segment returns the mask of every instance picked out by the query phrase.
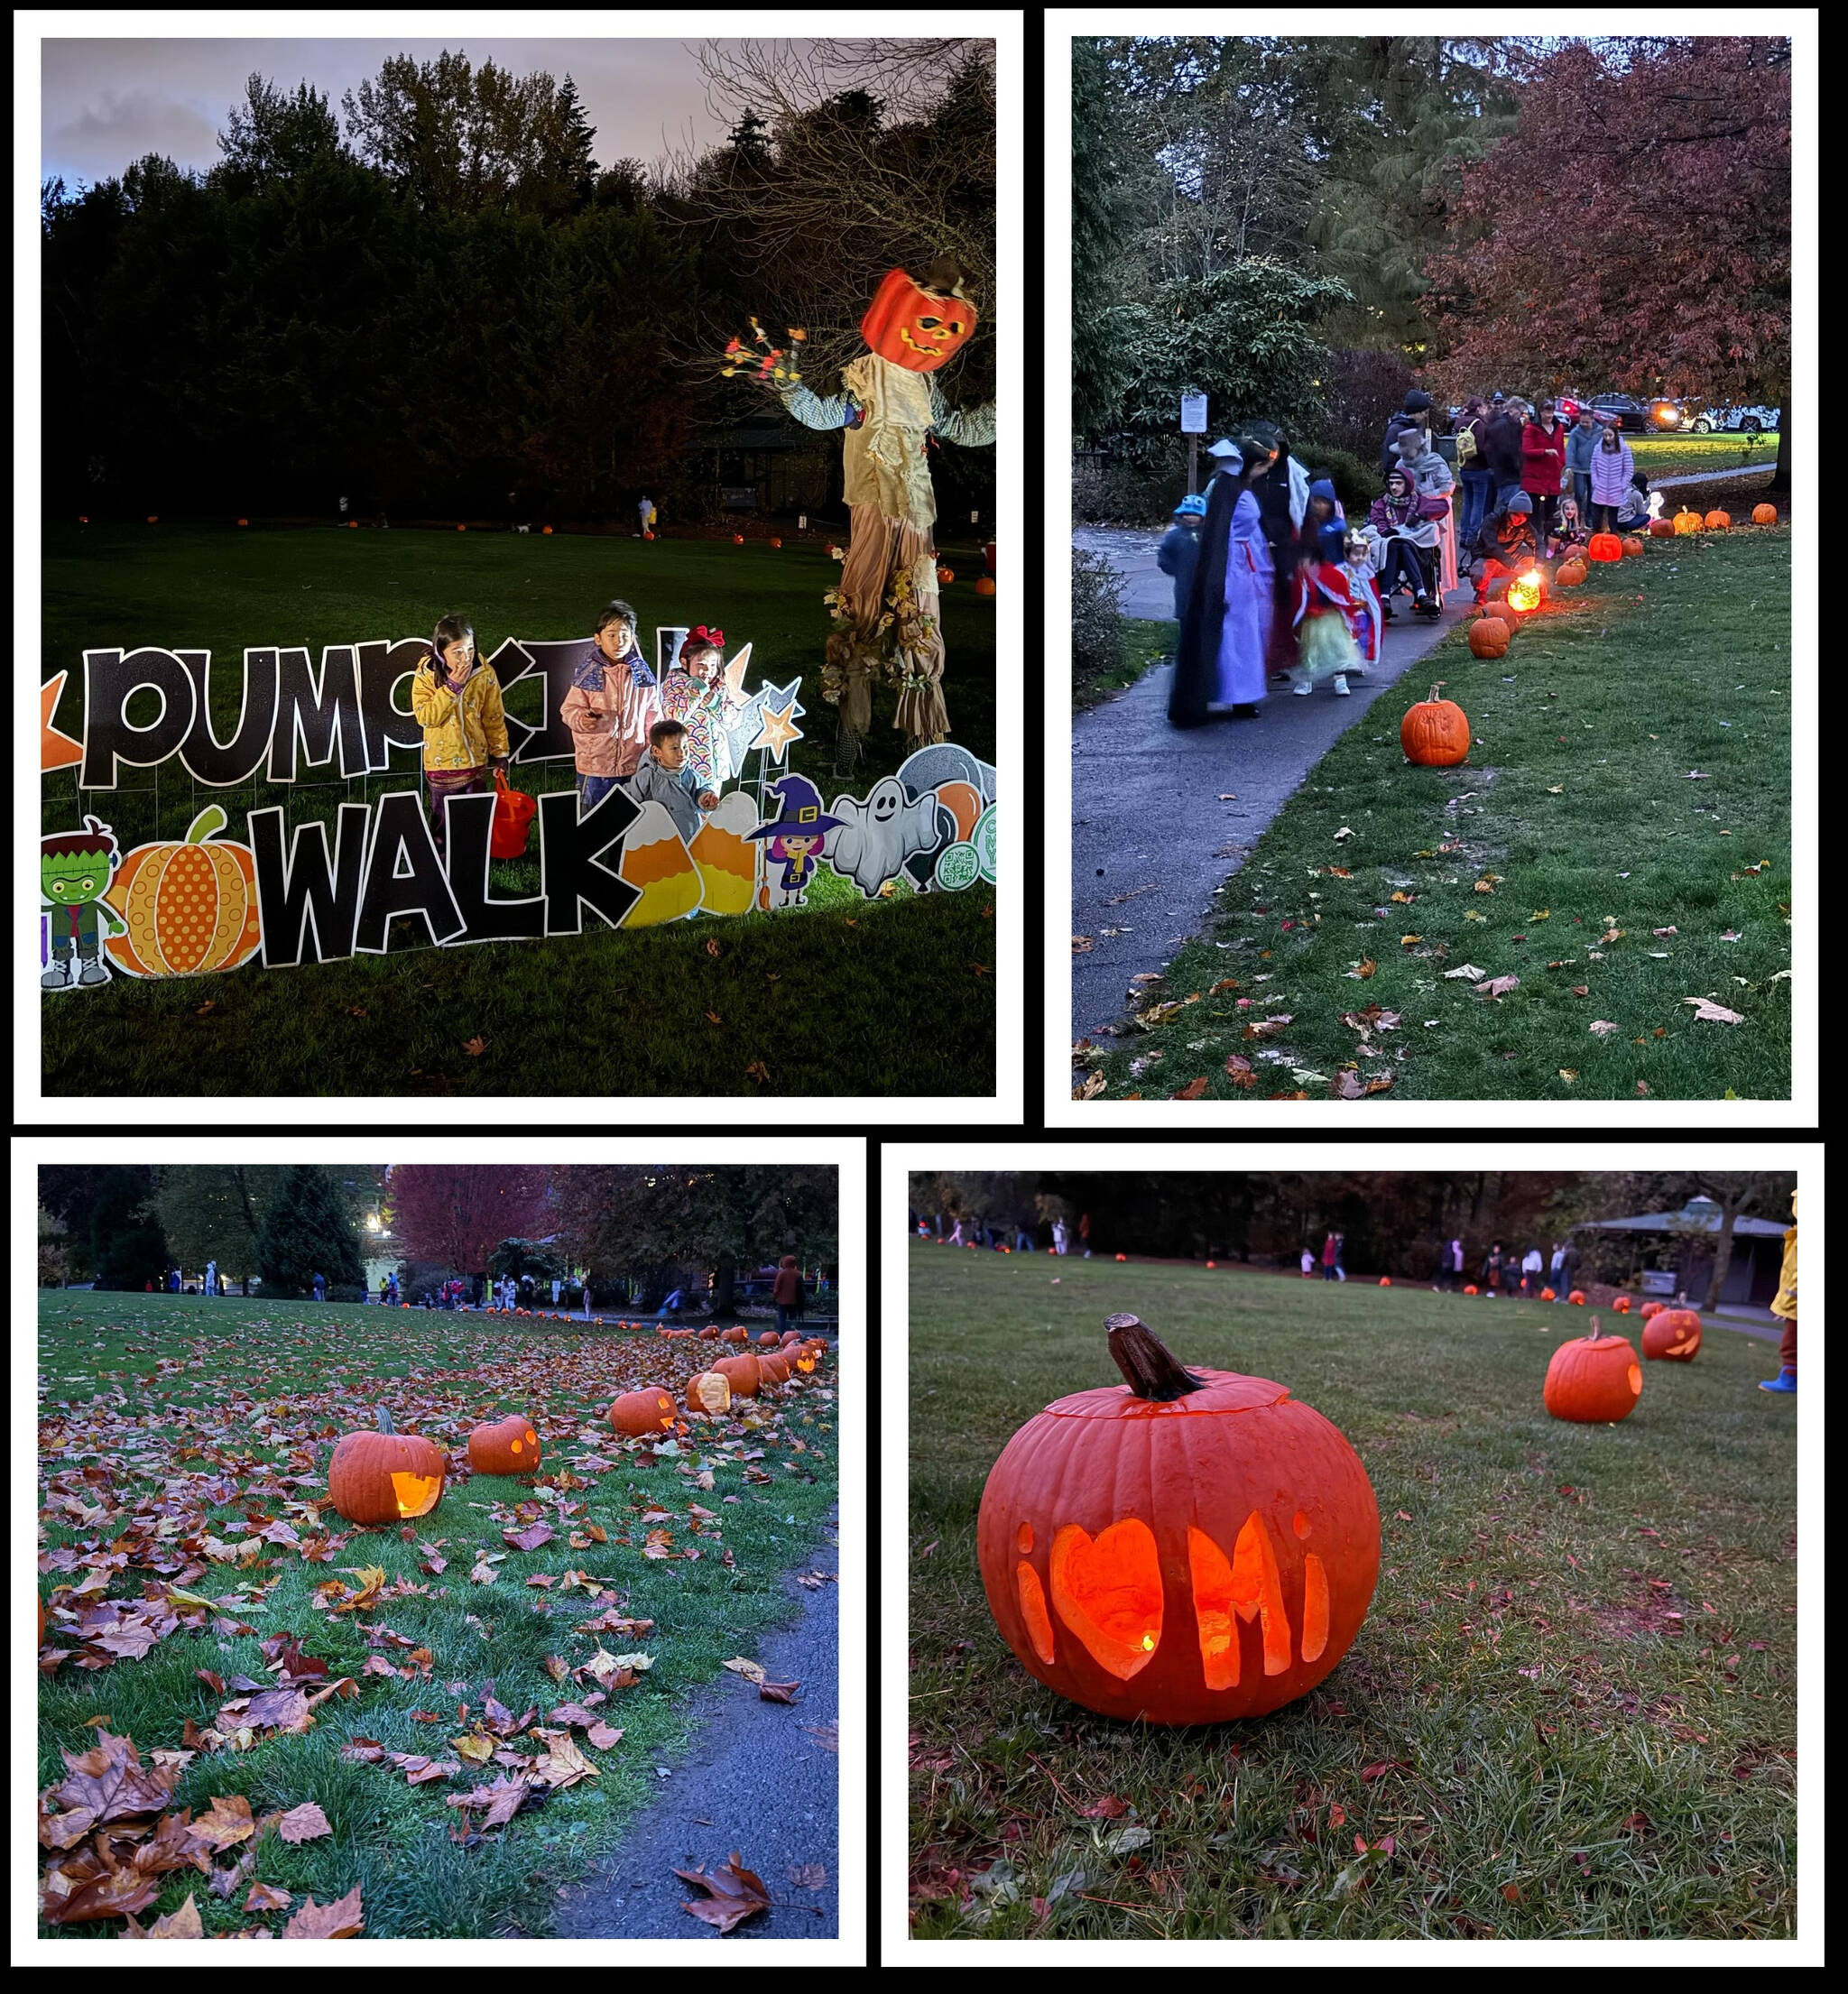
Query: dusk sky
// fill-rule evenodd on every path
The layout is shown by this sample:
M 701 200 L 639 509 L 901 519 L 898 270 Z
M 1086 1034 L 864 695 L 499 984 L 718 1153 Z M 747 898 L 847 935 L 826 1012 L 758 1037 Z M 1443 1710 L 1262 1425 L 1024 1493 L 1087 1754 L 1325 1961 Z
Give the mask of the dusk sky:
M 573 77 L 596 132 L 596 157 L 601 165 L 626 156 L 652 162 L 675 145 L 705 145 L 723 136 L 723 125 L 709 114 L 688 40 L 541 40 L 494 34 L 358 40 L 50 40 L 42 44 L 42 175 L 95 184 L 151 151 L 164 153 L 182 168 L 208 169 L 220 161 L 217 139 L 230 105 L 243 99 L 246 77 L 256 70 L 288 91 L 305 79 L 327 94 L 337 118 L 343 92 L 376 72 L 384 57 L 402 52 L 429 60 L 447 47 L 524 75 L 537 69 Z

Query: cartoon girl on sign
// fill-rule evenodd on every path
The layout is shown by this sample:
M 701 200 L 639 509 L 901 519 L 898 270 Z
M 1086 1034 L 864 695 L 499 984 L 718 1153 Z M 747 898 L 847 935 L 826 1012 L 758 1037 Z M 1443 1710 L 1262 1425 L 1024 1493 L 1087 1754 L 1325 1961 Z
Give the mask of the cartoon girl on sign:
M 806 891 L 815 879 L 818 863 L 827 833 L 840 826 L 841 820 L 824 812 L 816 787 L 803 776 L 790 773 L 769 786 L 778 800 L 774 816 L 746 835 L 753 840 L 769 839 L 767 862 L 781 864 L 781 881 L 772 882 L 766 863 L 766 877 L 759 891 L 759 907 L 771 910 L 804 904 Z

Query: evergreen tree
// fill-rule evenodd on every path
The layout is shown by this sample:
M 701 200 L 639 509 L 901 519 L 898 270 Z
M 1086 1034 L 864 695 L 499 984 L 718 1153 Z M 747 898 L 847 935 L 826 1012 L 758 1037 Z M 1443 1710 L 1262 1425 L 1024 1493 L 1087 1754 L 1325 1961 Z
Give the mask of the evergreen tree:
M 770 136 L 768 125 L 755 111 L 747 109 L 727 135 L 727 143 L 737 153 L 766 162 L 770 152 Z
M 555 110 L 559 126 L 559 170 L 570 192 L 572 211 L 591 203 L 596 185 L 597 165 L 593 151 L 595 134 L 568 72 L 559 91 Z
M 141 1289 L 151 1277 L 159 1282 L 169 1264 L 169 1250 L 158 1218 L 150 1206 L 145 1171 L 121 1166 L 103 1171 L 90 1209 L 90 1261 L 97 1288 Z
M 1123 173 L 1107 64 L 1102 44 L 1089 38 L 1073 41 L 1072 253 L 1074 311 L 1070 338 L 1072 377 L 1072 425 L 1078 438 L 1093 438 L 1112 425 L 1127 380 L 1116 302 L 1124 208 Z
M 257 1265 L 266 1293 L 291 1296 L 311 1294 L 313 1277 L 319 1272 L 331 1284 L 359 1286 L 365 1281 L 364 1267 L 346 1199 L 333 1173 L 317 1165 L 289 1166 L 262 1220 L 256 1241 Z

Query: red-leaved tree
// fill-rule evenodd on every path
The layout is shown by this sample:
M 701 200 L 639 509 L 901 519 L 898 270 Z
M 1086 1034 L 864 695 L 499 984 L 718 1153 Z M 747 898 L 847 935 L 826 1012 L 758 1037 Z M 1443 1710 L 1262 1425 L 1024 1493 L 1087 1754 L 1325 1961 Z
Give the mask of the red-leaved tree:
M 430 1261 L 469 1275 L 485 1273 L 494 1249 L 505 1239 L 546 1237 L 552 1230 L 548 1169 L 531 1167 L 400 1166 L 393 1170 L 389 1182 L 393 1229 L 411 1259 Z
M 1446 251 L 1428 263 L 1443 344 L 1433 379 L 1460 397 L 1499 383 L 1530 392 L 1565 388 L 1783 404 L 1777 483 L 1787 484 L 1790 374 L 1790 49 L 1788 41 L 1763 36 L 1642 37 L 1612 43 L 1571 42 L 1533 59 L 1518 88 L 1519 128 L 1460 172 Z

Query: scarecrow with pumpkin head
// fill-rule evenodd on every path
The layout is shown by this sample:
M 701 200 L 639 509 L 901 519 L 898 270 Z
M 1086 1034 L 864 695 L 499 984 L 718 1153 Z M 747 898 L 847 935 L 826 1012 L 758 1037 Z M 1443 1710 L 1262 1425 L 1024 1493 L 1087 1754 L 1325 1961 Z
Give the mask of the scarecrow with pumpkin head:
M 950 408 L 934 374 L 971 338 L 979 315 L 956 263 L 940 257 L 919 281 L 896 267 L 882 277 L 859 328 L 868 350 L 842 369 L 842 393 L 824 398 L 790 377 L 777 388 L 788 411 L 806 427 L 845 430 L 845 496 L 851 512 L 851 536 L 838 587 L 827 597 L 834 619 L 822 674 L 823 697 L 840 711 L 836 772 L 851 774 L 871 723 L 873 682 L 882 679 L 897 690 L 895 722 L 911 749 L 941 742 L 949 730 L 942 688 L 946 656 L 938 621 L 934 493 L 926 452 L 931 437 L 975 448 L 994 442 L 993 403 L 966 411 Z

